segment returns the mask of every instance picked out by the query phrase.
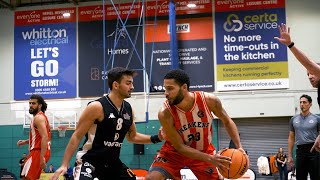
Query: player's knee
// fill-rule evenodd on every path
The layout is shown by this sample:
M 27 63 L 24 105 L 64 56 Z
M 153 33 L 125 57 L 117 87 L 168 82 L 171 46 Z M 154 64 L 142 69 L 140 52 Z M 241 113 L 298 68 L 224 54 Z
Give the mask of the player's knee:
M 146 180 L 165 180 L 165 178 L 160 172 L 156 171 L 152 171 L 148 173 L 146 177 Z

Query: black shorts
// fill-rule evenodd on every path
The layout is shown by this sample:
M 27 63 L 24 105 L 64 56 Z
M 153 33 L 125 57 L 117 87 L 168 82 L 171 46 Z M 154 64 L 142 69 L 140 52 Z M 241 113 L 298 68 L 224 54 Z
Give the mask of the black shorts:
M 74 179 L 77 180 L 98 180 L 96 179 L 103 180 L 117 179 L 126 180 L 136 180 L 136 175 L 132 172 L 130 168 L 128 168 L 125 164 L 120 161 L 121 162 L 114 163 L 111 165 L 99 165 L 94 166 L 87 162 L 83 162 L 83 163 L 77 165 L 75 174 Z

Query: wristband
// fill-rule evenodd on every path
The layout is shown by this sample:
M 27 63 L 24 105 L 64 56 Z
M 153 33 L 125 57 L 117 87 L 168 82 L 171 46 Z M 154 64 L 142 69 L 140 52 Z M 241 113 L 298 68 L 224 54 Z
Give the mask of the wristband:
M 288 48 L 292 48 L 294 46 L 294 42 L 291 42 L 288 46 Z
M 161 142 L 161 140 L 160 140 L 158 135 L 152 135 L 150 138 L 151 142 L 154 144 Z

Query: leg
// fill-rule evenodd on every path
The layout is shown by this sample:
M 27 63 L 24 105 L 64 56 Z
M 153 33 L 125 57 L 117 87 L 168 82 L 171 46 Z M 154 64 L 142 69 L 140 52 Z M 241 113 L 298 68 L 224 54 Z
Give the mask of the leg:
M 318 173 L 319 167 L 319 153 L 317 152 L 313 153 L 309 153 L 308 158 L 309 156 L 309 161 L 308 165 L 309 169 L 310 177 L 311 180 L 319 180 L 320 176 L 319 178 L 319 171 Z
M 26 179 L 35 180 L 40 178 L 40 175 L 42 170 L 40 166 L 40 150 L 32 150 L 29 154 L 28 158 L 26 159 L 24 167 L 21 174 L 26 177 L 23 178 Z
M 284 180 L 288 180 L 288 174 L 287 165 L 285 164 L 283 168 L 284 178 Z
M 165 180 L 166 178 L 163 174 L 158 171 L 154 170 L 150 172 L 149 172 L 146 177 L 147 180 Z
M 175 151 L 171 151 L 169 152 L 161 150 L 160 153 L 154 161 L 149 170 L 147 177 L 148 180 L 154 180 L 173 179 L 181 179 L 180 171 L 184 166 L 183 164 L 185 157 L 181 155 L 177 152 Z
M 299 180 L 307 180 L 308 170 L 307 164 L 309 163 L 306 158 L 305 156 L 305 152 L 304 152 L 301 150 L 297 149 L 296 162 L 296 179 Z
M 127 167 L 123 162 L 121 166 L 121 168 L 120 177 L 118 177 L 122 180 L 136 180 L 136 176 L 132 171 L 131 169 Z
M 281 163 L 276 164 L 278 165 L 279 175 L 280 176 L 280 180 L 283 180 L 283 168 Z
M 188 166 L 198 179 L 200 180 L 204 179 L 217 180 L 219 179 L 218 171 L 217 168 L 210 163 L 196 160 L 189 160 L 188 162 Z

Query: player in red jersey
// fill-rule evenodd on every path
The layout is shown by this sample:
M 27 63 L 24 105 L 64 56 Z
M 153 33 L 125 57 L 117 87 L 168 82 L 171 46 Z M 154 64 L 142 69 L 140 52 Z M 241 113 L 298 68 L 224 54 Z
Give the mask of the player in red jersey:
M 46 168 L 46 164 L 50 157 L 50 141 L 51 139 L 50 126 L 46 115 L 44 114 L 47 108 L 47 105 L 43 98 L 39 95 L 34 94 L 30 97 L 29 104 L 29 113 L 33 115 L 33 119 L 31 121 L 30 128 L 29 139 L 25 140 L 20 140 L 16 143 L 19 147 L 26 144 L 29 144 L 29 150 L 30 152 L 27 158 L 23 169 L 21 175 L 25 177 L 25 179 L 35 180 L 40 178 L 41 171 Z
M 237 148 L 239 148 L 245 153 L 240 142 L 239 134 L 236 125 L 223 108 L 219 99 L 212 94 L 199 91 L 189 92 L 190 81 L 188 75 L 183 70 L 171 70 L 164 78 L 165 95 L 167 99 L 158 114 L 158 117 L 166 135 L 166 141 L 162 147 L 160 153 L 152 164 L 146 179 L 154 180 L 163 179 L 181 179 L 180 173 L 180 169 L 186 167 L 190 168 L 195 175 L 199 180 L 218 179 L 218 173 L 216 167 L 222 168 L 227 166 L 231 161 L 229 157 L 221 156 L 220 152 L 214 153 L 215 149 L 212 143 L 212 127 L 213 113 L 222 121 L 229 135 L 234 142 Z

